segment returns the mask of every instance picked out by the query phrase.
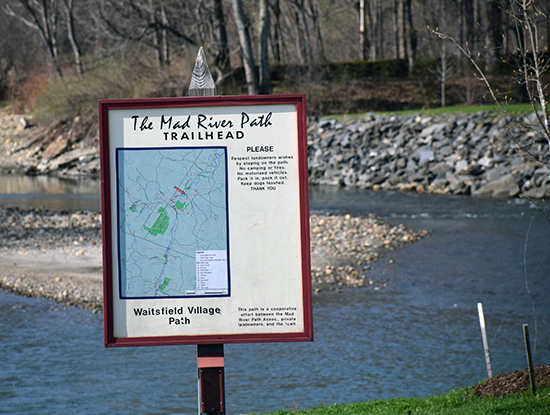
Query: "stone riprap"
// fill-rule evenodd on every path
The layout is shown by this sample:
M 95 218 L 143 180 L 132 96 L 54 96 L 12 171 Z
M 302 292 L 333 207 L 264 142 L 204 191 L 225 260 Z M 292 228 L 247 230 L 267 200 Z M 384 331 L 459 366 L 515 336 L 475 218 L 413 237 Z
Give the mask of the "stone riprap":
M 407 116 L 383 115 L 370 113 L 357 117 L 339 118 L 311 118 L 308 123 L 309 184 L 324 184 L 388 190 L 397 190 L 493 197 L 522 197 L 541 199 L 550 195 L 550 157 L 547 141 L 533 114 L 514 121 L 493 111 L 468 114 L 447 114 L 438 116 L 412 115 Z M 71 175 L 98 175 L 99 169 L 98 137 L 89 121 L 73 120 L 69 122 L 55 122 L 46 127 L 34 127 L 27 119 L 5 111 L 0 111 L 0 171 L 64 176 Z
M 493 197 L 523 197 L 540 199 L 550 195 L 550 155 L 548 151 L 548 143 L 533 115 L 522 117 L 521 123 L 511 122 L 510 118 L 489 111 L 470 114 L 459 114 L 435 116 L 414 115 L 400 116 L 369 114 L 343 121 L 335 118 L 312 118 L 308 126 L 309 184 L 324 184 L 388 190 L 397 190 Z

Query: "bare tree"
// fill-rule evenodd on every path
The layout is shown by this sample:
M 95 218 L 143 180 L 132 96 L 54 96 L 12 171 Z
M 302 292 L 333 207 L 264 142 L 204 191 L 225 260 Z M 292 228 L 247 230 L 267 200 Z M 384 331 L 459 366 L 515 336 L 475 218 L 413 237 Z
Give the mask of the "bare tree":
M 116 39 L 115 48 L 122 49 L 127 45 L 143 45 L 154 50 L 159 68 L 166 68 L 170 66 L 170 38 L 174 43 L 189 46 L 198 47 L 196 39 L 201 36 L 196 31 L 189 33 L 192 21 L 203 20 L 194 18 L 190 9 L 183 8 L 181 2 L 177 2 L 165 0 L 97 0 L 100 19 L 103 26 L 112 38 Z M 168 16 L 174 16 L 171 21 Z M 202 2 L 198 5 L 202 7 Z
M 323 62 L 325 61 L 325 56 L 323 38 L 321 27 L 321 19 L 320 14 L 319 5 L 317 0 L 307 0 L 307 13 L 313 25 L 313 36 L 315 43 L 315 48 L 318 61 Z
M 13 32 L 13 28 L 14 22 L 7 16 L 3 13 L 0 13 L 0 100 L 5 100 L 8 96 L 10 87 L 10 83 L 8 79 L 10 71 L 14 68 L 15 62 L 14 49 L 12 43 L 15 39 L 14 39 L 8 35 Z
M 78 77 L 82 78 L 83 71 L 83 67 L 80 47 L 77 41 L 75 33 L 74 16 L 74 0 L 63 0 L 66 22 L 67 30 L 67 34 L 71 47 L 73 54 L 75 66 Z
M 270 17 L 269 0 L 260 0 L 259 19 L 259 47 L 260 67 L 259 92 L 263 94 L 267 94 L 271 92 L 271 76 L 269 64 L 269 44 L 270 22 L 269 15 Z
M 411 0 L 404 0 L 404 19 L 406 23 L 406 49 L 407 55 L 409 72 L 413 67 L 417 52 L 417 36 L 416 31 L 414 27 Z
M 160 0 L 149 0 L 150 18 L 150 24 L 154 32 L 153 43 L 157 53 L 157 60 L 161 69 L 163 69 L 170 66 L 170 58 L 169 51 L 167 30 L 169 26 L 164 5 L 164 1 Z
M 446 90 L 447 82 L 454 72 L 454 67 L 452 61 L 448 55 L 446 50 L 445 45 L 442 45 L 440 57 L 440 62 L 436 66 L 436 70 L 432 71 L 435 75 L 440 84 L 440 93 L 441 107 L 446 107 Z
M 502 23 L 501 8 L 502 10 L 501 0 L 486 0 L 486 13 L 488 26 L 487 29 L 487 68 L 489 72 L 494 71 L 500 63 L 501 53 L 503 45 L 502 43 L 503 37 Z
M 223 8 L 222 0 L 212 0 L 213 16 L 212 21 L 214 42 L 216 46 L 215 67 L 218 72 L 218 80 L 226 73 L 229 72 L 230 64 L 228 42 L 225 19 Z
M 542 39 L 538 32 L 539 20 L 542 16 L 534 1 L 530 0 L 517 0 L 511 12 L 515 25 L 518 36 L 522 41 L 518 46 L 518 50 L 520 54 L 520 59 L 518 71 L 526 87 L 528 97 L 537 116 L 538 121 L 543 128 L 544 133 L 550 145 L 550 120 L 548 110 L 548 101 L 546 93 L 547 81 L 545 81 L 544 76 L 547 72 L 549 63 L 548 58 L 544 56 L 543 49 L 540 43 Z M 537 108 L 540 104 L 540 110 Z
M 368 60 L 370 55 L 370 42 L 369 31 L 367 27 L 368 18 L 368 5 L 367 0 L 360 0 L 359 5 L 359 24 L 360 40 L 361 60 Z
M 58 13 L 57 0 L 44 0 L 40 2 L 36 0 L 19 0 L 19 2 L 28 14 L 31 16 L 30 19 L 20 13 L 16 13 L 9 5 L 4 5 L 4 12 L 11 16 L 19 19 L 28 26 L 38 31 L 43 42 L 47 49 L 51 63 L 59 77 L 63 77 L 63 73 L 59 61 L 59 51 L 57 39 L 58 25 Z
M 394 0 L 394 23 L 395 37 L 396 59 L 405 59 L 407 56 L 406 44 L 406 40 L 405 5 L 405 0 Z
M 325 61 L 324 55 L 323 40 L 320 25 L 320 21 L 318 5 L 316 0 L 287 0 L 291 7 L 294 19 L 294 27 L 296 32 L 295 37 L 296 48 L 299 63 L 307 66 L 312 70 L 316 63 Z
M 369 31 L 370 42 L 369 43 L 370 49 L 369 54 L 370 60 L 383 59 L 384 57 L 384 47 L 385 37 L 383 4 L 378 0 L 370 0 L 367 4 L 366 10 L 367 12 L 367 27 Z
M 234 15 L 237 26 L 242 59 L 246 78 L 248 93 L 252 95 L 257 93 L 258 89 L 258 79 L 255 67 L 250 31 L 250 26 L 248 18 L 246 14 L 242 0 L 232 0 Z
M 282 63 L 281 40 L 281 13 L 280 0 L 272 0 L 271 3 L 273 17 L 273 21 L 271 25 L 271 45 L 273 58 L 276 63 Z
M 397 59 L 407 59 L 408 63 L 409 71 L 412 69 L 416 55 L 416 32 L 413 23 L 413 16 L 411 6 L 411 0 L 394 0 L 394 8 L 393 12 L 394 20 L 395 44 L 395 55 Z
M 532 0 L 510 0 L 510 6 L 507 10 L 512 20 L 517 33 L 519 58 L 517 64 L 517 72 L 519 76 L 519 81 L 524 85 L 535 116 L 548 143 L 550 146 L 550 120 L 548 106 L 548 97 L 546 93 L 547 82 L 545 76 L 548 70 L 549 60 L 544 54 L 544 48 L 541 44 L 542 36 L 537 32 L 541 24 L 540 18 L 548 18 L 541 14 L 536 2 Z M 499 99 L 487 76 L 478 63 L 477 59 L 479 55 L 473 55 L 471 51 L 467 45 L 462 45 L 450 36 L 436 30 L 432 31 L 442 38 L 451 41 L 468 59 L 486 85 L 493 101 L 500 109 L 512 119 L 516 118 L 506 110 L 510 98 L 505 96 L 504 100 Z M 517 144 L 529 154 L 529 149 L 522 143 Z M 537 160 L 537 155 L 530 153 Z
M 290 5 L 291 4 L 294 16 L 294 22 L 297 34 L 295 37 L 296 47 L 299 61 L 302 65 L 306 65 L 314 61 L 312 50 L 312 43 L 310 38 L 311 34 L 306 15 L 305 4 L 305 0 L 289 0 Z

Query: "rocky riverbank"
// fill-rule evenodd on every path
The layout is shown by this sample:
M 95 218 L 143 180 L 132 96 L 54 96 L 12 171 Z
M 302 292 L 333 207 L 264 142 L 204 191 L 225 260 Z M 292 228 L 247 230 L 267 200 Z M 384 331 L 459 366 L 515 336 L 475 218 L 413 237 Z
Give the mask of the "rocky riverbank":
M 40 296 L 71 305 L 98 310 L 102 309 L 101 226 L 101 217 L 99 213 L 83 212 L 53 212 L 42 209 L 0 208 L 0 288 L 27 296 Z M 368 277 L 368 265 L 388 251 L 421 238 L 425 233 L 418 234 L 401 226 L 392 226 L 373 217 L 363 218 L 333 215 L 319 215 L 310 215 L 313 283 L 315 292 L 324 289 L 338 289 L 345 286 L 354 287 L 366 285 L 376 290 L 384 288 L 388 282 L 374 280 Z
M 35 126 L 31 118 L 0 109 L 0 172 L 34 175 L 44 174 L 62 176 L 82 176 L 99 175 L 100 168 L 99 153 L 99 143 L 97 133 L 96 122 L 90 119 L 84 120 L 78 118 L 68 121 L 57 120 L 48 125 L 42 126 Z
M 349 215 L 320 215 L 310 214 L 310 238 L 312 262 L 312 278 L 314 290 L 318 291 L 324 288 L 337 288 L 345 286 L 357 287 L 367 285 L 379 290 L 388 285 L 388 281 L 376 281 L 368 277 L 369 264 L 383 256 L 385 252 L 391 251 L 408 243 L 414 242 L 427 235 L 426 230 L 418 233 L 408 229 L 403 225 L 392 226 L 371 216 L 366 218 L 353 217 Z
M 396 116 L 368 114 L 343 121 L 332 118 L 317 118 L 309 121 L 308 136 L 309 180 L 311 184 L 324 184 L 388 190 L 416 191 L 429 193 L 458 194 L 487 197 L 521 197 L 539 199 L 550 196 L 550 154 L 547 140 L 539 127 L 533 114 L 514 121 L 493 111 L 470 114 L 458 114 L 435 116 L 412 115 L 408 116 Z
M 0 288 L 27 296 L 39 296 L 67 304 L 90 309 L 97 311 L 102 309 L 101 217 L 99 213 L 83 212 L 52 212 L 42 209 L 27 210 L 16 208 L 8 208 L 0 207 Z
M 491 197 L 520 197 L 540 199 L 550 196 L 550 154 L 547 141 L 533 114 L 516 120 L 489 111 L 471 114 L 390 116 L 370 113 L 357 117 L 333 118 L 329 117 L 311 118 L 308 125 L 309 182 L 313 185 L 324 184 L 388 190 L 395 190 Z M 33 127 L 31 122 L 24 117 L 0 110 L 0 171 L 66 176 L 97 175 L 99 170 L 98 138 L 92 121 L 79 119 L 63 122 L 59 121 L 45 127 Z

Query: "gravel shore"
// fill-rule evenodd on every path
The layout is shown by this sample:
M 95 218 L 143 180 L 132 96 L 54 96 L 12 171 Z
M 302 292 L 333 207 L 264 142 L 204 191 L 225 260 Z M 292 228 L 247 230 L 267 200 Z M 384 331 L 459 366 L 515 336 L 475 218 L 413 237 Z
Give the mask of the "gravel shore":
M 99 213 L 83 212 L 51 212 L 44 209 L 35 209 L 29 210 L 0 207 L 0 288 L 27 296 L 40 296 L 67 304 L 98 311 L 102 309 L 102 290 L 101 217 Z
M 375 281 L 368 276 L 367 272 L 370 264 L 383 256 L 385 252 L 393 250 L 406 244 L 414 242 L 425 236 L 428 232 L 417 233 L 408 229 L 404 225 L 392 226 L 373 217 L 354 217 L 350 215 L 322 215 L 310 214 L 310 239 L 312 263 L 312 280 L 315 293 L 321 289 L 336 288 L 345 286 L 354 287 L 369 285 L 378 290 L 386 286 L 388 281 Z
M 27 296 L 40 296 L 74 306 L 100 311 L 102 306 L 101 214 L 93 212 L 52 212 L 45 209 L 26 209 L 0 207 L 0 288 Z M 314 292 L 327 289 L 366 286 L 379 290 L 387 285 L 388 281 L 375 281 L 367 275 L 368 265 L 382 256 L 387 251 L 418 240 L 424 236 L 425 232 L 418 234 L 401 226 L 392 226 L 373 217 L 360 218 L 347 215 L 326 215 L 310 214 L 312 274 Z

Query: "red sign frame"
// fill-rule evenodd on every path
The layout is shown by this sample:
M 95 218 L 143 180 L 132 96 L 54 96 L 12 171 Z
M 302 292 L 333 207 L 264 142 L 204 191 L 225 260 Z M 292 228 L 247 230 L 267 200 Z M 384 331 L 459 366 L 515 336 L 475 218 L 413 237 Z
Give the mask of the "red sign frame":
M 274 96 L 227 96 L 147 99 L 101 100 L 98 102 L 99 114 L 100 156 L 101 166 L 101 196 L 103 243 L 104 313 L 104 342 L 106 347 L 144 346 L 165 345 L 239 343 L 313 341 L 313 331 L 311 279 L 309 232 L 309 217 L 306 108 L 305 95 L 276 95 Z M 296 125 L 297 183 L 299 206 L 299 224 L 300 262 L 301 312 L 301 329 L 296 332 L 260 332 L 208 333 L 196 334 L 119 336 L 115 335 L 115 316 L 116 286 L 113 280 L 113 273 L 116 267 L 114 246 L 116 237 L 113 233 L 113 225 L 116 221 L 116 214 L 113 210 L 113 178 L 116 168 L 113 164 L 113 139 L 110 135 L 114 114 L 120 110 L 134 110 L 138 112 L 146 110 L 186 111 L 191 110 L 200 111 L 214 108 L 218 113 L 226 110 L 230 113 L 237 113 L 243 108 L 277 108 L 285 105 L 295 107 Z

